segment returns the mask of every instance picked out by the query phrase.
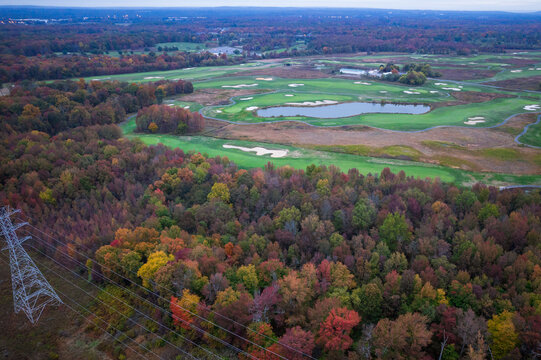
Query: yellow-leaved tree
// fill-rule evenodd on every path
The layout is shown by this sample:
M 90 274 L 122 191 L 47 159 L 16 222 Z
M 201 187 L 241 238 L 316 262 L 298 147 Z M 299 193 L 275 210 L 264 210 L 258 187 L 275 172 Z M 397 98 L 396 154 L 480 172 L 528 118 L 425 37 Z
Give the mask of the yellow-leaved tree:
M 513 314 L 506 310 L 499 315 L 494 315 L 491 320 L 488 320 L 487 325 L 488 330 L 492 343 L 491 349 L 494 359 L 499 359 L 503 358 L 517 346 L 518 342 L 518 334 L 512 321 Z
M 213 199 L 221 199 L 224 203 L 228 203 L 230 199 L 230 193 L 228 188 L 226 184 L 217 182 L 213 185 L 211 190 L 207 197 L 209 201 Z
M 174 260 L 174 255 L 168 255 L 163 251 L 158 251 L 151 254 L 148 258 L 147 262 L 142 266 L 141 266 L 137 272 L 137 275 L 142 278 L 143 285 L 149 289 L 150 285 L 149 281 L 152 280 L 153 275 L 162 267 L 170 261 Z

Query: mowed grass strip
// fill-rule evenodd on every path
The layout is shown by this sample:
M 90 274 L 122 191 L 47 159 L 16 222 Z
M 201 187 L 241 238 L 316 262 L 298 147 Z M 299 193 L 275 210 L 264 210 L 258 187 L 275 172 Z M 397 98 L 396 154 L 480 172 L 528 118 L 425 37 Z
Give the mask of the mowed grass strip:
M 85 77 L 85 81 L 100 80 L 112 80 L 142 83 L 160 80 L 176 80 L 180 79 L 187 80 L 193 80 L 206 79 L 223 76 L 250 70 L 256 67 L 264 65 L 263 63 L 247 63 L 243 64 L 227 66 L 214 66 L 204 67 L 186 68 L 174 70 L 162 71 L 157 71 L 134 73 L 112 75 L 96 76 Z

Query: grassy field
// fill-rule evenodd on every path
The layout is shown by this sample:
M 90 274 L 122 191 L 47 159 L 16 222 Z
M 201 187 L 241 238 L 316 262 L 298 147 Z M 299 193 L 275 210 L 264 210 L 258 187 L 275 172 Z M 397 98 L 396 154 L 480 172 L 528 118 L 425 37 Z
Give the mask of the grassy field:
M 157 50 L 158 47 L 170 47 L 168 48 L 174 47 L 178 48 L 178 51 L 193 52 L 195 52 L 200 51 L 206 49 L 205 44 L 201 43 L 181 42 L 167 42 L 165 43 L 159 43 L 154 46 Z
M 502 98 L 480 103 L 453 106 L 439 107 L 427 113 L 418 115 L 404 114 L 365 114 L 343 118 L 329 119 L 320 119 L 300 116 L 272 118 L 262 118 L 257 116 L 254 107 L 260 108 L 283 105 L 287 103 L 324 100 L 331 100 L 340 102 L 355 101 L 361 100 L 370 102 L 389 101 L 407 103 L 428 103 L 449 100 L 442 92 L 434 94 L 425 88 L 417 88 L 413 90 L 419 94 L 410 95 L 404 93 L 404 87 L 370 82 L 374 85 L 357 85 L 350 81 L 346 83 L 337 81 L 330 87 L 334 87 L 334 91 L 329 89 L 327 94 L 321 92 L 329 82 L 321 80 L 313 81 L 303 80 L 302 92 L 282 89 L 279 92 L 234 98 L 235 103 L 230 105 L 204 109 L 203 113 L 208 116 L 236 122 L 255 123 L 282 120 L 291 120 L 304 121 L 313 125 L 324 126 L 351 125 L 363 125 L 392 130 L 410 131 L 421 130 L 436 126 L 448 125 L 470 127 L 483 127 L 492 126 L 500 123 L 513 114 L 527 111 L 524 106 L 539 103 L 535 100 L 519 98 Z M 337 95 L 341 90 L 357 86 L 357 95 Z M 469 119 L 474 117 L 483 117 L 485 122 L 472 125 L 463 124 Z M 378 89 L 387 89 L 384 98 Z M 234 84 L 239 81 L 225 80 L 229 84 Z M 275 81 L 283 84 L 283 78 Z M 314 92 L 303 92 L 310 89 Z M 312 89 L 319 88 L 319 92 Z M 289 80 L 288 83 L 296 83 Z
M 443 181 L 452 182 L 459 184 L 469 184 L 479 181 L 491 184 L 541 184 L 541 176 L 520 176 L 504 174 L 475 173 L 446 167 L 409 161 L 376 158 L 326 151 L 320 151 L 281 145 L 245 141 L 217 139 L 203 136 L 179 136 L 159 134 L 134 134 L 135 122 L 133 118 L 120 126 L 127 138 L 138 138 L 146 144 L 150 145 L 163 144 L 171 148 L 180 148 L 186 152 L 191 151 L 203 153 L 212 157 L 217 156 L 225 156 L 243 168 L 264 167 L 269 161 L 278 166 L 289 166 L 299 169 L 305 169 L 309 164 L 324 165 L 334 165 L 345 171 L 356 167 L 362 174 L 379 173 L 387 166 L 394 172 L 404 170 L 407 175 L 422 178 L 439 178 Z M 237 149 L 227 149 L 222 146 L 226 144 L 250 148 L 259 147 L 275 150 L 288 150 L 288 156 L 280 158 L 273 158 L 269 155 L 258 156 L 253 152 L 247 152 Z
M 114 80 L 132 82 L 142 83 L 164 79 L 169 80 L 176 80 L 180 79 L 187 80 L 192 80 L 209 79 L 249 70 L 266 65 L 262 63 L 248 63 L 229 66 L 217 66 L 205 67 L 187 68 L 175 70 L 163 71 L 156 71 L 102 76 L 98 76 L 83 78 L 87 81 L 96 80 Z
M 541 121 L 538 122 L 534 124 L 532 124 L 524 135 L 520 136 L 518 140 L 524 144 L 527 144 L 539 147 L 541 147 Z

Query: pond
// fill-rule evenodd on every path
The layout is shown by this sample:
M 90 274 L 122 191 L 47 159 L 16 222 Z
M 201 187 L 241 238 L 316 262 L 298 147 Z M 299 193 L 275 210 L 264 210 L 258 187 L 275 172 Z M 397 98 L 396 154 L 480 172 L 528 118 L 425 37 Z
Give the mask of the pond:
M 257 111 L 257 116 L 266 118 L 273 117 L 290 117 L 299 116 L 328 119 L 348 117 L 362 114 L 375 113 L 415 114 L 422 114 L 429 111 L 430 107 L 425 105 L 397 104 L 385 103 L 387 104 L 363 102 L 352 102 L 330 105 L 309 107 L 301 106 L 282 106 L 265 108 Z

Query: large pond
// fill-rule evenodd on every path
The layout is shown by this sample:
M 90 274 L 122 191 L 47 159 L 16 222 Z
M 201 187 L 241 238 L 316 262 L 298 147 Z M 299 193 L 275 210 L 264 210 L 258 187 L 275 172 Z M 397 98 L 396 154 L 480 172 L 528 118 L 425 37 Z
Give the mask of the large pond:
M 384 104 L 364 102 L 351 102 L 331 105 L 309 107 L 303 106 L 282 106 L 265 108 L 257 111 L 257 116 L 266 118 L 273 117 L 290 117 L 299 116 L 328 119 L 348 117 L 362 114 L 375 113 L 415 114 L 422 114 L 429 111 L 431 107 L 424 105 L 400 104 L 392 104 L 388 103 Z

